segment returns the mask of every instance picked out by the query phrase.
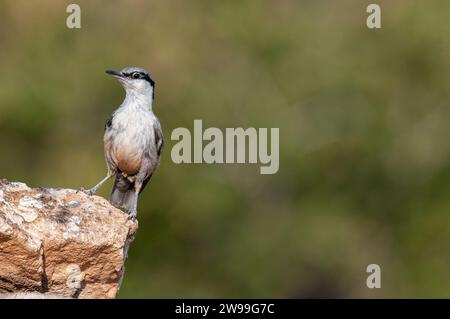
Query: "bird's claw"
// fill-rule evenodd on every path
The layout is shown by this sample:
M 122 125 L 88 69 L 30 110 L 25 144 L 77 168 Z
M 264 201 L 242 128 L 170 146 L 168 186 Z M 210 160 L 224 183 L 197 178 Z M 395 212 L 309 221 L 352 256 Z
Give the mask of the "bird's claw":
M 78 189 L 77 192 L 77 193 L 81 192 L 89 196 L 93 195 L 96 193 L 91 189 L 87 189 L 87 190 L 82 187 Z
M 134 221 L 136 220 L 137 215 L 137 211 L 135 210 L 132 210 L 128 211 L 128 219 Z

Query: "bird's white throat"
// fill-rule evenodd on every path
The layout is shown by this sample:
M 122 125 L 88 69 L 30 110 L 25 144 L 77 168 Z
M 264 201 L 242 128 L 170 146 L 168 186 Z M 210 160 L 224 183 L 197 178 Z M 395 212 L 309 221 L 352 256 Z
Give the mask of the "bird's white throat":
M 126 95 L 121 107 L 126 108 L 143 109 L 152 111 L 152 107 L 153 99 L 152 95 L 153 93 L 151 89 L 149 91 L 143 92 L 138 91 L 134 90 L 126 90 Z

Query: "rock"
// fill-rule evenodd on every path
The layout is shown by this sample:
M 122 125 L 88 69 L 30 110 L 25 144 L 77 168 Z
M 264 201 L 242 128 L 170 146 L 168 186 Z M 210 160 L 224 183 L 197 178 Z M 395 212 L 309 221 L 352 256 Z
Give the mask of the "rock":
M 13 298 L 40 296 L 58 297 L 65 298 L 113 298 L 117 296 L 124 273 L 124 264 L 130 243 L 134 238 L 137 228 L 137 222 L 129 220 L 124 212 L 110 205 L 108 201 L 101 197 L 88 195 L 69 189 L 31 188 L 22 183 L 0 180 L 0 297 Z

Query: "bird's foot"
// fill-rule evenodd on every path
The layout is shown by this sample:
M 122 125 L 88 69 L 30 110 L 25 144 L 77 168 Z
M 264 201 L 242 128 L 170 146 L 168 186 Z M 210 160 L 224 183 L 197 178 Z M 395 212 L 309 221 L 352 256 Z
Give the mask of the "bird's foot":
M 128 219 L 133 220 L 131 221 L 135 221 L 137 216 L 137 212 L 136 209 L 132 209 L 128 211 Z
M 77 193 L 80 192 L 81 192 L 89 196 L 91 196 L 95 194 L 95 190 L 93 189 L 85 189 L 82 187 L 77 190 Z

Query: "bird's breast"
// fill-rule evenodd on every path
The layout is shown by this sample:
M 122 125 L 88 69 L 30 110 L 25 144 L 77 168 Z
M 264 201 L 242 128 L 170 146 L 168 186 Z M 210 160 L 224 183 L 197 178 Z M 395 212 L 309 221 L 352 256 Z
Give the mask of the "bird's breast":
M 152 142 L 154 145 L 154 132 L 152 118 L 147 114 L 135 114 L 117 114 L 113 119 L 111 127 L 105 134 L 105 155 L 110 157 L 120 171 L 128 175 L 134 175 L 138 173 L 143 159 L 151 148 Z

